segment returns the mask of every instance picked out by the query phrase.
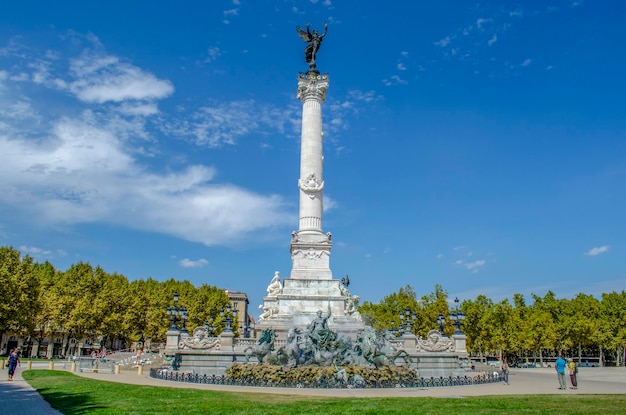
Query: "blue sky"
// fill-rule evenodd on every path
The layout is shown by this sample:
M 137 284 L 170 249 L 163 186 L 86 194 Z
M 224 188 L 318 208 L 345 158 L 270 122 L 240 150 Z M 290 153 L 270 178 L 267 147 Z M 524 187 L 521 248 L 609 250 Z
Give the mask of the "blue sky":
M 183 279 L 249 293 L 253 315 L 275 270 L 286 278 L 291 270 L 290 233 L 298 227 L 300 103 L 296 98 L 298 72 L 308 70 L 296 26 L 330 27 L 317 57 L 319 70 L 330 75 L 330 85 L 323 108 L 325 140 L 325 209 L 323 227 L 334 234 L 330 265 L 336 279 L 350 274 L 352 293 L 374 302 L 410 283 L 421 296 L 440 283 L 452 297 L 473 298 L 482 292 L 497 301 L 514 293 L 543 295 L 548 290 L 568 299 L 579 292 L 597 294 L 626 288 L 626 59 L 623 52 L 624 12 L 611 2 L 560 0 L 512 2 L 412 1 L 239 1 L 181 2 L 10 2 L 0 15 L 0 245 L 11 245 L 39 261 L 48 260 L 62 270 L 81 260 L 130 278 Z

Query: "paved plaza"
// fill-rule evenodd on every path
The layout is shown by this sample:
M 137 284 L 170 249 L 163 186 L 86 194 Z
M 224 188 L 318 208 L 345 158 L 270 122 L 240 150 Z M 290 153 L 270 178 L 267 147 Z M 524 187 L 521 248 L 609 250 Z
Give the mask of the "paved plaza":
M 455 397 L 493 395 L 542 394 L 622 394 L 626 393 L 626 368 L 581 368 L 578 377 L 578 389 L 560 390 L 556 373 L 554 369 L 511 369 L 510 374 L 509 385 L 498 383 L 468 386 L 460 386 L 425 388 L 352 389 L 310 389 L 246 387 L 181 383 L 150 378 L 146 375 L 140 376 L 132 372 L 124 372 L 119 375 L 89 373 L 80 375 L 90 378 L 134 384 L 187 388 L 240 392 L 252 392 L 295 395 L 338 397 Z
M 0 373 L 0 413 L 4 415 L 63 415 L 58 411 L 54 410 L 21 376 L 22 372 L 26 367 L 25 363 L 19 367 L 16 371 L 12 381 L 8 381 L 8 370 L 4 367 Z M 46 362 L 44 367 L 42 363 L 40 369 L 49 368 Z
M 119 375 L 98 373 L 78 373 L 83 377 L 132 385 L 142 385 L 239 392 L 250 392 L 294 395 L 361 398 L 374 397 L 428 397 L 455 398 L 490 395 L 553 394 L 571 395 L 576 394 L 626 394 L 626 368 L 581 368 L 578 377 L 579 389 L 559 390 L 557 377 L 554 369 L 538 369 L 510 369 L 510 385 L 499 383 L 481 385 L 428 388 L 362 389 L 300 389 L 244 387 L 180 383 L 153 379 L 146 374 L 138 375 L 136 371 L 122 371 Z M 21 375 L 26 365 L 19 367 L 13 381 L 7 381 L 7 370 L 3 369 L 0 375 L 0 392 L 3 415 L 57 415 L 61 413 L 54 410 L 23 379 Z M 33 364 L 33 369 L 47 369 L 49 364 L 43 362 Z

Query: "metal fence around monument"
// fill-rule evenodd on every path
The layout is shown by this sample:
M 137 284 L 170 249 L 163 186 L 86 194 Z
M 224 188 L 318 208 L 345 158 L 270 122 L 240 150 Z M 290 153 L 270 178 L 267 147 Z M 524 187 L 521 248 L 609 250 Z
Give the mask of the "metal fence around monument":
M 181 372 L 152 368 L 149 375 L 153 378 L 169 381 L 200 384 L 238 386 L 263 387 L 306 388 L 337 389 L 362 388 L 370 388 L 374 389 L 383 388 L 426 388 L 456 386 L 465 386 L 494 383 L 502 380 L 498 374 L 488 374 L 472 376 L 440 377 L 421 378 L 413 380 L 375 381 L 365 379 L 357 381 L 326 378 L 309 381 L 284 380 L 276 381 L 268 379 L 261 379 L 231 378 L 225 375 L 212 375 Z

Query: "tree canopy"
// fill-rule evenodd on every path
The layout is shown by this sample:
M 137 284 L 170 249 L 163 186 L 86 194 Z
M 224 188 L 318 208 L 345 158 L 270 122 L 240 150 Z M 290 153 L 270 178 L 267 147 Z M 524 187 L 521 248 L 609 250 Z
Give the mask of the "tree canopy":
M 188 281 L 169 280 L 159 281 L 152 278 L 129 281 L 124 275 L 107 273 L 102 267 L 82 262 L 71 265 L 66 271 L 56 270 L 50 262 L 38 263 L 11 247 L 0 247 L 0 335 L 9 332 L 22 334 L 40 342 L 53 331 L 63 333 L 64 352 L 68 346 L 70 338 L 86 337 L 105 342 L 116 339 L 126 344 L 145 341 L 162 342 L 170 325 L 166 310 L 171 305 L 174 292 L 179 293 L 179 304 L 186 307 L 188 312 L 187 329 L 192 330 L 209 319 L 220 334 L 225 325 L 219 311 L 229 303 L 228 295 L 221 289 L 206 284 L 196 287 Z M 550 290 L 543 296 L 532 294 L 530 303 L 519 293 L 497 302 L 483 295 L 461 301 L 460 308 L 465 316 L 462 326 L 470 353 L 480 355 L 538 356 L 540 360 L 545 356 L 563 352 L 579 356 L 590 350 L 601 356 L 607 350 L 620 365 L 626 346 L 626 291 L 605 293 L 599 299 L 581 292 L 572 299 L 558 298 Z M 443 286 L 435 285 L 433 292 L 419 296 L 412 286 L 408 285 L 384 297 L 379 303 L 366 302 L 358 308 L 365 322 L 378 330 L 391 330 L 399 334 L 407 330 L 424 338 L 430 330 L 438 328 L 437 317 L 444 316 L 444 333 L 450 337 L 456 328 L 451 316 L 456 310 Z

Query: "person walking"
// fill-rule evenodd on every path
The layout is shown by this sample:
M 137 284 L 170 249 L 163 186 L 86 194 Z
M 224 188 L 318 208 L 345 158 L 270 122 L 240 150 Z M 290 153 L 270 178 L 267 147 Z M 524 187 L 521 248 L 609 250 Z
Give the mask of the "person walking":
M 555 368 L 556 370 L 559 383 L 559 389 L 563 390 L 567 390 L 565 375 L 566 362 L 560 354 L 558 358 L 555 362 Z
M 19 350 L 20 349 L 16 348 L 10 353 L 8 360 L 8 381 L 12 381 L 16 369 L 19 364 L 20 360 L 19 354 Z
M 508 385 L 509 385 L 509 367 L 508 362 L 506 358 L 503 358 L 501 368 L 501 378 L 503 382 L 503 384 Z
M 567 368 L 569 372 L 570 381 L 572 390 L 573 389 L 577 389 L 577 374 L 578 370 L 576 362 L 571 358 L 569 358 L 567 362 Z

